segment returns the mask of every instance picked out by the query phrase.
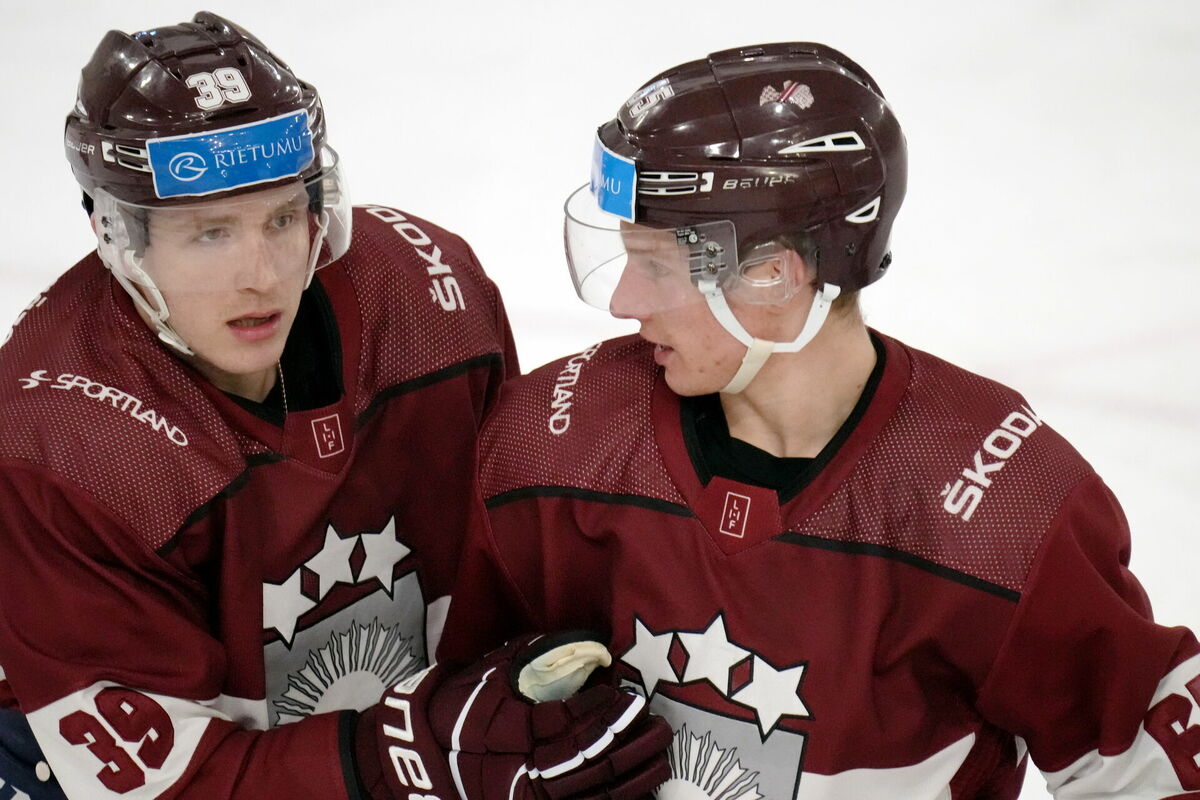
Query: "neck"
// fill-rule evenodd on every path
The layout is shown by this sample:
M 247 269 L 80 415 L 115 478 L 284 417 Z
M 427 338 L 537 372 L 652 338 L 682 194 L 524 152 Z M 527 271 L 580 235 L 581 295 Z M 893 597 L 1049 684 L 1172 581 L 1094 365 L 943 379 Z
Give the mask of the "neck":
M 829 442 L 852 412 L 875 365 L 876 355 L 861 316 L 856 311 L 843 315 L 831 315 L 817 336 L 798 353 L 777 353 L 772 355 L 749 386 L 739 394 L 721 394 L 720 398 L 731 436 L 780 457 L 815 457 Z

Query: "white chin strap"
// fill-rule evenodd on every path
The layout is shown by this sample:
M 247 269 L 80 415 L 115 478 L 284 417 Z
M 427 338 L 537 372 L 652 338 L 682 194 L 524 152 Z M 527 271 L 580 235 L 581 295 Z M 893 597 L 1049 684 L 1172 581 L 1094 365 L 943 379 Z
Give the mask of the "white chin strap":
M 840 287 L 826 283 L 815 296 L 804 326 L 796 338 L 789 342 L 780 342 L 758 339 L 748 333 L 729 307 L 722 291 L 714 283 L 710 286 L 700 285 L 711 312 L 721 325 L 747 349 L 738 370 L 721 392 L 735 395 L 744 390 L 758 373 L 773 352 L 795 353 L 801 350 L 817 335 L 825 321 L 832 303 L 840 294 Z
M 304 288 L 308 289 L 315 273 L 316 263 L 319 257 L 321 249 L 326 237 L 329 226 L 330 215 L 326 209 L 322 208 L 316 222 L 317 231 L 314 235 L 310 250 L 309 260 Z

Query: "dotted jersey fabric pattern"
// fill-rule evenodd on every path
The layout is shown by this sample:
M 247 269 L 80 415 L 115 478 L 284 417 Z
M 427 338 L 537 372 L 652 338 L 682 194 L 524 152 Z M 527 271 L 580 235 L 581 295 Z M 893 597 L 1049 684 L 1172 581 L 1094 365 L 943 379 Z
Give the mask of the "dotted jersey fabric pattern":
M 496 449 L 495 455 L 482 459 L 481 478 L 485 498 L 511 490 L 542 486 L 573 487 L 609 494 L 630 494 L 682 505 L 684 499 L 667 474 L 654 435 L 650 409 L 655 376 L 652 352 L 638 336 L 628 336 L 597 345 L 549 364 L 506 386 L 501 400 L 505 412 L 492 415 L 485 427 L 485 447 Z M 588 442 L 587 448 L 573 446 L 578 441 Z
M 1071 489 L 1093 470 L 1062 437 L 1045 425 L 1017 392 L 881 335 L 888 354 L 884 381 L 898 384 L 898 401 L 875 397 L 858 425 L 880 429 L 865 443 L 851 436 L 810 485 L 781 508 L 784 530 L 832 541 L 856 542 L 892 549 L 1019 593 L 1053 517 Z M 616 496 L 635 496 L 686 506 L 685 491 L 671 480 L 667 461 L 693 473 L 687 452 L 655 425 L 651 408 L 660 374 L 648 345 L 637 337 L 623 337 L 551 363 L 510 384 L 485 430 L 481 474 L 485 499 L 535 487 L 559 487 Z M 657 417 L 663 425 L 679 425 L 678 402 Z M 846 477 L 830 487 L 822 474 L 843 471 Z M 572 436 L 555 434 L 556 419 L 560 428 L 567 419 Z

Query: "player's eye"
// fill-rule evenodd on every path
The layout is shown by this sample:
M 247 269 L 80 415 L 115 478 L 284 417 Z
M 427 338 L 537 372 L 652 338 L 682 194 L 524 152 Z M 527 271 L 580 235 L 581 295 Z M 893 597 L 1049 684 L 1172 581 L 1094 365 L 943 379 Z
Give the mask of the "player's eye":
M 204 242 L 214 242 L 219 240 L 228 236 L 228 229 L 221 227 L 213 227 L 201 230 L 195 237 L 197 241 Z
M 275 216 L 271 221 L 271 226 L 276 229 L 284 229 L 291 226 L 296 220 L 296 212 L 289 211 Z

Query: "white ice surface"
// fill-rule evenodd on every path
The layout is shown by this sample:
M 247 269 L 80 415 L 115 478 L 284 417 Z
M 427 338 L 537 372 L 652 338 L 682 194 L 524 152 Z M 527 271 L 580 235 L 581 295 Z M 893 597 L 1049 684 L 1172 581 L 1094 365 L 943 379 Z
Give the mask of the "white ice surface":
M 731 46 L 789 39 L 827 41 L 862 63 L 882 85 L 907 131 L 911 187 L 893 239 L 895 260 L 890 276 L 863 296 L 871 325 L 1014 386 L 1099 469 L 1124 504 L 1134 531 L 1133 563 L 1164 623 L 1200 625 L 1200 536 L 1195 519 L 1200 441 L 1196 272 L 1200 267 L 1200 157 L 1200 9 L 1193 0 L 1022 0 L 990 3 L 913 0 L 614 2 L 240 2 L 211 7 L 251 29 L 320 88 L 356 201 L 394 204 L 466 235 L 504 292 L 525 368 L 630 328 L 582 306 L 574 297 L 561 252 L 561 202 L 587 176 L 593 131 L 644 81 L 665 67 Z M 0 46 L 0 147 L 3 169 L 0 326 L 93 244 L 61 146 L 62 121 L 73 100 L 79 70 L 107 28 L 131 30 L 181 21 L 197 8 L 174 0 L 5 4 Z M 1035 773 L 1022 797 L 1047 797 Z

